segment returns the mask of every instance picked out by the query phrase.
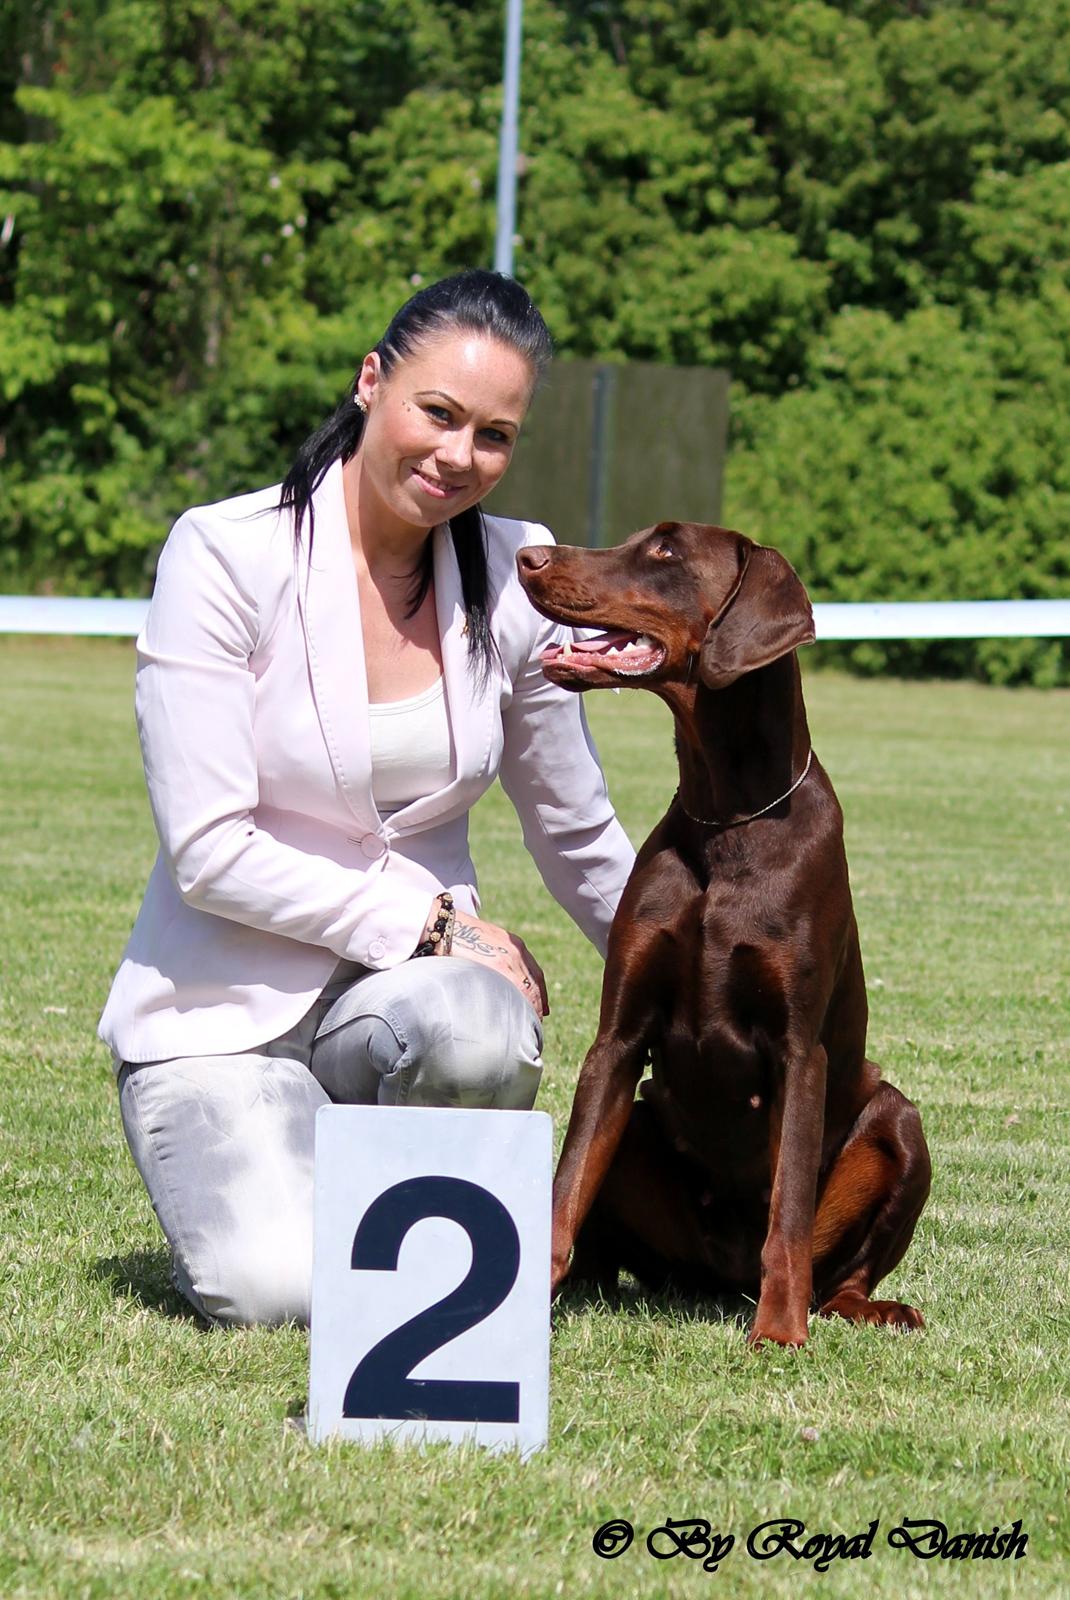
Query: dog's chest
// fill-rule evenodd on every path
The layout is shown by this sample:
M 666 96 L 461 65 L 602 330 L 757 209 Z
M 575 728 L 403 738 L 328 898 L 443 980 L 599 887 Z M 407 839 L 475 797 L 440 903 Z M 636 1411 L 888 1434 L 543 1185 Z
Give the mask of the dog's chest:
M 652 1078 L 643 1092 L 673 1145 L 692 1148 L 705 1164 L 719 1164 L 736 1172 L 767 1167 L 770 1107 L 783 1067 L 795 958 L 786 930 L 750 918 L 738 895 L 725 897 L 708 889 L 694 899 L 680 925 L 676 961 L 662 996 L 661 1014 L 651 1048 Z
M 704 1075 L 750 1078 L 757 1058 L 768 1066 L 781 1056 L 790 1022 L 789 996 L 797 994 L 807 978 L 804 933 L 769 895 L 718 880 L 705 886 L 683 911 L 676 926 L 672 962 L 668 965 L 662 998 L 660 1034 L 674 1043 L 674 1056 L 694 1051 Z

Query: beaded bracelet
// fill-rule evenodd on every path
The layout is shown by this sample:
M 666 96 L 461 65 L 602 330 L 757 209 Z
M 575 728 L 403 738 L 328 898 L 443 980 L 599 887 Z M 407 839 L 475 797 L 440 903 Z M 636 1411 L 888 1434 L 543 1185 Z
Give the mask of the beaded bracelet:
M 439 912 L 427 936 L 417 947 L 413 953 L 413 958 L 440 955 L 449 955 L 451 951 L 456 915 L 452 894 L 447 891 L 438 895 Z

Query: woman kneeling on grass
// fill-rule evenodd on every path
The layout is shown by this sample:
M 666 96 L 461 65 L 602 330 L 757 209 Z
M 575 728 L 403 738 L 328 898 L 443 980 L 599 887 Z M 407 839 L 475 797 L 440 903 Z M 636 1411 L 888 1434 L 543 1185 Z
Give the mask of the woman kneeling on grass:
M 161 849 L 99 1028 L 115 1057 L 125 1135 L 173 1253 L 175 1284 L 201 1314 L 220 1323 L 307 1321 L 311 1280 L 313 1127 L 317 1108 L 327 1103 L 530 1108 L 537 1092 L 546 990 L 541 969 L 518 938 L 481 918 L 468 842 L 469 808 L 500 774 L 545 884 L 601 951 L 634 854 L 614 815 L 578 698 L 544 680 L 539 655 L 566 632 L 536 615 L 515 576 L 516 549 L 551 540 L 543 527 L 481 515 L 479 501 L 504 474 L 551 340 L 527 293 L 506 276 L 472 270 L 423 289 L 398 312 L 335 414 L 305 443 L 284 485 L 186 512 L 169 534 L 138 653 L 136 701 L 146 778 Z

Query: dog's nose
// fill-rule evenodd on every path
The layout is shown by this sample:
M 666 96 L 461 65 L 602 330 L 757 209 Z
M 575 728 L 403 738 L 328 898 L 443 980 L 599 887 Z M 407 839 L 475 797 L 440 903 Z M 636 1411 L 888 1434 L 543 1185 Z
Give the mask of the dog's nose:
M 535 573 L 549 562 L 550 558 L 549 550 L 546 546 L 524 547 L 518 551 L 517 556 L 518 567 L 521 573 Z

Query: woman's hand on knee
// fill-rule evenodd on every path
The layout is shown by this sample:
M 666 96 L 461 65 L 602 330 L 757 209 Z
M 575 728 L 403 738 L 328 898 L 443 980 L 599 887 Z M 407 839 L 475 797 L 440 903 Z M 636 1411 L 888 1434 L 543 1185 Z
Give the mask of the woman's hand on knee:
M 457 910 L 453 934 L 451 955 L 476 961 L 497 971 L 507 978 L 533 1007 L 540 1018 L 548 1015 L 549 1005 L 544 975 L 541 968 L 520 938 L 502 927 Z

